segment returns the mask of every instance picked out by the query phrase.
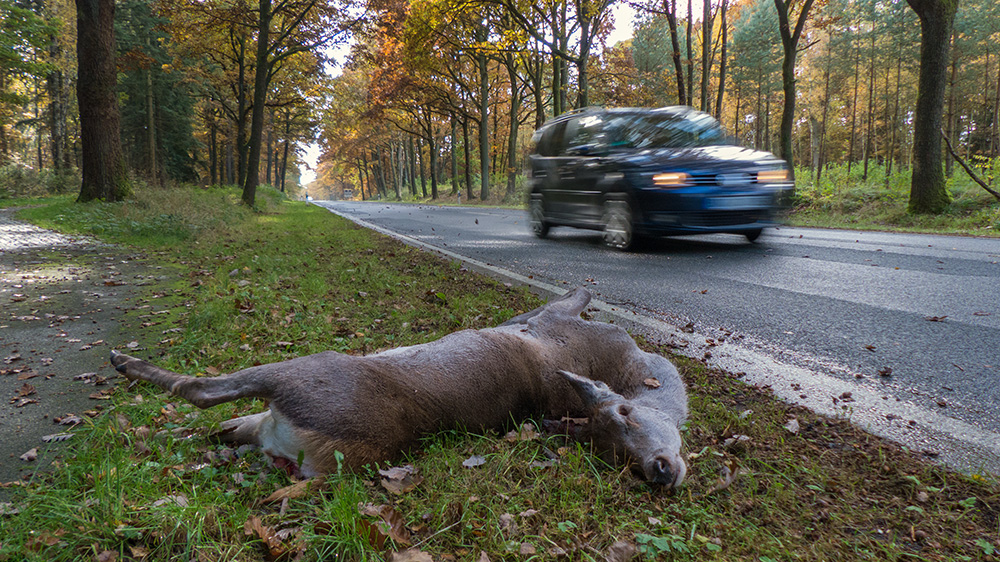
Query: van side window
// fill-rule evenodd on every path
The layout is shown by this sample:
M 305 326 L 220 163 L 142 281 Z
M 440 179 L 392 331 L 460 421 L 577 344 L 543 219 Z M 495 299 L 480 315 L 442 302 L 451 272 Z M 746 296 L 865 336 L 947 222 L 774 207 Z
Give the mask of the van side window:
M 566 121 L 555 124 L 550 127 L 543 133 L 542 138 L 538 145 L 538 154 L 542 156 L 556 156 L 562 153 L 566 128 Z
M 585 148 L 588 150 L 592 150 L 603 141 L 603 121 L 601 117 L 597 115 L 591 115 L 575 120 L 576 126 L 571 139 L 568 143 L 568 149 L 578 149 Z

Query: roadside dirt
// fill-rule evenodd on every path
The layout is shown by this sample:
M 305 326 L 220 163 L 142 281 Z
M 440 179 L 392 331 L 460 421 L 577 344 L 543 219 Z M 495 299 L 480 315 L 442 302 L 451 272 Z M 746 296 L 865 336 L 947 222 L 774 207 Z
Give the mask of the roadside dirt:
M 128 347 L 138 334 L 124 322 L 125 311 L 136 307 L 142 286 L 165 279 L 154 269 L 151 275 L 142 255 L 84 238 L 68 237 L 13 219 L 13 210 L 0 210 L 0 388 L 0 499 L 13 482 L 29 480 L 36 471 L 46 468 L 57 458 L 68 430 L 99 412 L 118 377 L 107 361 L 111 346 Z

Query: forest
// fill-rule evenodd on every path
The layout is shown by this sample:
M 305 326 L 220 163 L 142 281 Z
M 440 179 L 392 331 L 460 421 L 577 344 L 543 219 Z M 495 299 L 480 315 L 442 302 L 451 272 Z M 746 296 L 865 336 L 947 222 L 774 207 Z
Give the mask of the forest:
M 738 144 L 771 151 L 793 162 L 799 183 L 885 179 L 912 172 L 948 177 L 964 173 L 953 153 L 990 189 L 1000 148 L 1000 3 L 979 0 L 951 3 L 938 0 L 661 0 L 371 0 L 361 3 L 326 0 L 75 0 L 0 0 L 0 185 L 60 192 L 77 191 L 85 153 L 78 90 L 90 51 L 76 46 L 85 5 L 111 4 L 114 22 L 114 89 L 123 157 L 130 181 L 153 185 L 180 183 L 230 185 L 246 190 L 266 183 L 295 197 L 388 199 L 461 197 L 471 200 L 516 202 L 523 197 L 525 163 L 534 129 L 548 119 L 578 107 L 691 105 L 718 118 Z M 631 7 L 633 37 L 611 44 L 617 5 Z M 321 147 L 314 181 L 306 187 L 298 183 L 309 145 Z M 923 103 L 938 110 L 937 121 L 918 111 L 922 88 L 940 92 Z M 923 77 L 929 54 L 938 54 L 936 79 Z M 932 23 L 954 17 L 952 25 L 934 32 Z

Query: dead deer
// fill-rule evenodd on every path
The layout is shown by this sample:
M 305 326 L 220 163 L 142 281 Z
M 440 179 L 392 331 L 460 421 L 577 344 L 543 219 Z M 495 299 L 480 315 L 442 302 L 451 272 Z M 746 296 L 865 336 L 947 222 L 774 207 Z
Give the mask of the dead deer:
M 664 357 L 642 351 L 625 330 L 612 324 L 583 320 L 580 315 L 591 299 L 590 293 L 580 288 L 494 328 L 459 331 L 435 341 L 359 357 L 330 351 L 246 369 L 216 377 L 193 377 L 165 370 L 145 361 L 112 350 L 111 363 L 130 380 L 146 380 L 203 408 L 249 396 L 268 400 L 270 410 L 222 422 L 221 441 L 256 444 L 270 457 L 292 463 L 302 459 L 298 471 L 307 477 L 338 470 L 337 450 L 348 469 L 395 458 L 418 443 L 420 437 L 446 428 L 498 428 L 532 415 L 589 417 L 582 433 L 606 460 L 630 466 L 639 477 L 668 488 L 680 485 L 686 473 L 679 430 L 687 415 L 687 394 L 676 368 Z

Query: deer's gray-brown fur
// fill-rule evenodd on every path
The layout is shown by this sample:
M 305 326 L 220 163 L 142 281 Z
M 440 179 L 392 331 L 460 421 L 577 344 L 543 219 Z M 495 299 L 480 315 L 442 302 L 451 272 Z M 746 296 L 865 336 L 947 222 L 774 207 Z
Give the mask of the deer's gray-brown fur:
M 500 428 L 517 419 L 533 415 L 590 417 L 584 433 L 607 458 L 630 465 L 647 480 L 670 487 L 680 484 L 687 470 L 680 454 L 679 428 L 688 414 L 685 389 L 675 367 L 663 357 L 640 350 L 625 330 L 610 324 L 584 320 L 580 316 L 592 296 L 582 288 L 494 328 L 461 331 L 427 344 L 398 348 L 360 358 L 329 351 L 215 377 L 194 377 L 175 373 L 114 351 L 110 361 L 125 377 L 149 381 L 203 408 L 245 397 L 269 399 L 270 410 L 223 422 L 223 439 L 259 445 L 272 457 L 303 461 L 299 469 L 306 475 L 336 471 L 335 450 L 342 453 L 348 468 L 391 459 L 416 444 L 421 436 L 446 428 Z

